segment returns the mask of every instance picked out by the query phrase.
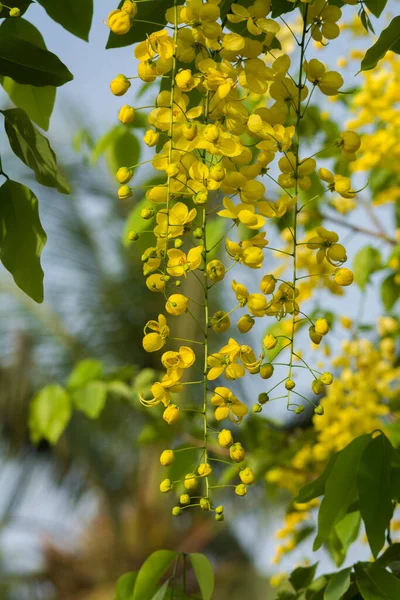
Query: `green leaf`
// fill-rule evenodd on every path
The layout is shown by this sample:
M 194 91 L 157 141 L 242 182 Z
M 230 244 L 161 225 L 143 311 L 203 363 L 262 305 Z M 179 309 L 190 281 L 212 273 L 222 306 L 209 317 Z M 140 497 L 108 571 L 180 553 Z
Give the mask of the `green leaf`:
M 352 511 L 345 515 L 343 519 L 333 527 L 327 541 L 327 546 L 329 551 L 337 566 L 341 566 L 345 559 L 349 547 L 358 537 L 361 521 L 361 516 L 359 511 Z
M 36 443 L 43 439 L 45 439 L 52 444 L 56 443 L 65 429 L 71 417 L 71 401 L 66 391 L 60 385 L 54 384 L 45 387 L 35 396 L 30 406 L 29 421 L 30 434 L 33 442 Z
M 116 585 L 115 594 L 115 600 L 130 600 L 133 594 L 134 588 L 138 573 L 136 572 L 131 572 L 123 575 L 119 578 Z
M 36 180 L 43 185 L 56 188 L 61 193 L 70 193 L 70 189 L 68 183 L 60 171 L 57 164 L 56 156 L 51 147 L 48 140 L 36 129 L 24 111 L 18 108 L 1 111 L 5 118 L 5 129 L 9 139 L 10 145 L 13 151 L 20 159 L 23 162 L 34 171 Z
M 106 49 L 117 48 L 128 46 L 140 41 L 145 40 L 148 35 L 163 28 L 166 24 L 165 15 L 166 10 L 174 5 L 174 0 L 153 0 L 150 2 L 144 2 L 140 4 L 137 16 L 134 20 L 131 29 L 127 34 L 121 35 L 116 35 L 111 31 L 106 45 Z M 121 0 L 117 7 L 122 7 L 123 0 Z M 142 21 L 150 21 L 157 24 L 144 23 Z
M 304 503 L 308 502 L 313 499 L 324 494 L 325 486 L 327 480 L 333 468 L 338 455 L 339 454 L 335 453 L 330 456 L 328 463 L 324 470 L 319 477 L 312 481 L 304 485 L 300 488 L 299 493 L 295 501 L 297 503 Z
M 91 164 L 95 165 L 104 153 L 105 154 L 107 164 L 113 177 L 120 166 L 132 166 L 138 164 L 140 159 L 140 151 L 141 149 L 139 141 L 130 128 L 121 125 L 117 125 L 110 130 L 99 139 L 93 148 L 91 156 Z
M 89 39 L 89 32 L 91 27 L 93 14 L 93 0 L 63 0 L 60 2 L 54 2 L 54 0 L 37 0 L 43 7 L 51 18 L 72 34 L 86 41 Z
M 207 557 L 200 553 L 191 553 L 189 556 L 201 593 L 203 600 L 210 600 L 214 589 L 214 576 L 212 568 L 210 563 Z
M 38 200 L 31 190 L 22 184 L 8 179 L 0 188 L 0 258 L 4 266 L 12 275 L 17 286 L 35 301 L 41 303 L 44 297 L 43 284 L 44 273 L 41 267 L 40 257 L 47 238 L 40 221 L 38 210 Z
M 380 59 L 384 57 L 387 51 L 391 50 L 397 53 L 400 53 L 399 41 L 400 43 L 400 16 L 396 16 L 391 22 L 388 27 L 383 30 L 375 44 L 370 48 L 367 51 L 361 63 L 361 71 L 371 70 L 377 65 Z
M 283 14 L 293 11 L 295 8 L 295 3 L 287 0 L 272 0 L 272 9 L 271 18 L 275 18 Z
M 289 575 L 289 580 L 293 588 L 297 591 L 308 587 L 312 582 L 314 578 L 318 562 L 313 565 L 306 567 L 298 567 Z
M 352 568 L 344 569 L 335 574 L 330 580 L 326 588 L 324 595 L 324 600 L 340 600 L 348 589 L 350 585 L 350 575 Z
M 94 419 L 98 418 L 104 407 L 107 396 L 107 383 L 100 381 L 91 381 L 85 386 L 74 391 L 72 395 L 72 399 L 76 408 L 86 414 L 89 418 Z
M 369 283 L 371 274 L 378 270 L 382 267 L 380 251 L 372 246 L 365 246 L 355 256 L 353 264 L 353 268 L 355 281 L 363 291 L 368 282 Z
M 318 532 L 314 542 L 313 550 L 317 550 L 326 541 L 332 529 L 345 515 L 349 506 L 357 498 L 356 478 L 358 463 L 365 448 L 371 438 L 371 434 L 366 434 L 356 438 L 346 447 L 339 453 L 325 486 L 325 494 L 320 507 L 318 515 Z
M 20 84 L 29 84 L 37 86 L 61 86 L 73 79 L 73 75 L 57 56 L 51 52 L 43 49 L 32 43 L 21 39 L 16 36 L 10 35 L 0 36 L 0 75 L 4 75 L 10 77 Z
M 31 85 L 27 85 L 19 84 L 9 77 L 0 77 L 1 84 L 3 88 L 7 93 L 14 104 L 25 111 L 32 120 L 43 129 L 47 130 L 54 105 L 56 94 L 56 88 L 52 86 L 38 87 Z M 31 42 L 40 48 L 47 49 L 41 34 L 34 25 L 22 18 L 16 19 L 8 19 L 4 20 L 0 28 L 0 35 L 13 34 L 26 41 Z
M 94 359 L 86 359 L 79 362 L 73 369 L 67 382 L 67 389 L 74 389 L 82 387 L 91 381 L 101 379 L 103 375 L 103 366 L 102 362 Z
M 165 597 L 168 590 L 169 580 L 167 580 L 157 591 L 152 598 L 152 600 L 164 600 Z
M 357 479 L 360 512 L 365 525 L 368 541 L 374 557 L 376 558 L 385 543 L 385 535 L 393 514 L 393 509 L 390 494 L 390 455 L 392 451 L 392 446 L 384 434 L 380 435 L 372 439 L 365 449 L 361 457 L 358 468 Z
M 143 564 L 139 571 L 136 582 L 133 595 L 131 600 L 146 600 L 154 594 L 158 582 L 170 566 L 175 558 L 179 555 L 177 552 L 169 550 L 158 550 L 149 556 L 147 560 Z
M 364 0 L 364 3 L 369 10 L 374 16 L 378 18 L 380 16 L 384 9 L 387 3 L 387 0 Z
M 400 562 L 400 543 L 392 543 L 385 551 L 376 561 L 376 563 L 381 565 L 386 566 L 393 562 Z
M 384 306 L 387 311 L 390 311 L 400 298 L 400 284 L 396 282 L 395 274 L 391 274 L 382 282 L 381 287 L 381 298 Z
M 357 563 L 354 567 L 357 585 L 364 600 L 398 600 L 400 597 L 400 580 L 386 570 L 378 564 L 373 563 L 366 568 Z

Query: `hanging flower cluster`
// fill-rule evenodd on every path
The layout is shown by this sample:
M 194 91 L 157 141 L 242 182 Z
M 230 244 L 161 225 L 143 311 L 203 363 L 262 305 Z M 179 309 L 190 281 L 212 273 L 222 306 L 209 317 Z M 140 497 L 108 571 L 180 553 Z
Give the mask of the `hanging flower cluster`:
M 236 395 L 233 381 L 246 377 L 272 378 L 277 357 L 286 356 L 287 376 L 262 393 L 252 411 L 258 414 L 266 403 L 278 398 L 286 399 L 287 409 L 298 414 L 304 410 L 304 400 L 314 405 L 316 415 L 323 415 L 323 408 L 296 391 L 296 362 L 301 360 L 310 377 L 310 396 L 320 394 L 334 381 L 329 372 L 316 375 L 295 349 L 295 335 L 300 326 L 308 323 L 310 340 L 317 345 L 329 332 L 329 322 L 323 317 L 312 319 L 301 311 L 301 304 L 316 286 L 312 284 L 304 291 L 301 284 L 317 280 L 336 293 L 353 281 L 353 273 L 342 266 L 348 257 L 337 233 L 320 226 L 310 235 L 303 232 L 299 215 L 306 202 L 301 194 L 311 189 L 313 178 L 319 178 L 327 191 L 336 191 L 343 199 L 356 197 L 350 179 L 319 166 L 315 158 L 319 151 L 310 156 L 301 147 L 301 123 L 313 93 L 336 97 L 343 85 L 342 76 L 308 55 L 311 51 L 310 40 L 332 40 L 339 35 L 340 8 L 318 0 L 301 3 L 301 26 L 296 33 L 287 25 L 298 50 L 292 57 L 278 50 L 282 23 L 270 17 L 270 0 L 258 0 L 246 7 L 234 2 L 222 15 L 218 1 L 189 0 L 178 5 L 177 1 L 165 12 L 166 25 L 136 45 L 133 52 L 139 62 L 137 75 L 144 83 L 161 82 L 161 88 L 147 117 L 149 126 L 143 142 L 156 150 L 151 164 L 164 180 L 146 191 L 147 206 L 140 216 L 153 225 L 149 231 L 129 233 L 132 242 L 145 235 L 148 243 L 141 259 L 148 289 L 164 296 L 165 310 L 144 326 L 143 349 L 148 352 L 159 352 L 165 375 L 152 386 L 150 399 L 143 394 L 141 403 L 151 408 L 162 404 L 164 420 L 171 426 L 179 421 L 182 409 L 202 420 L 203 436 L 196 447 L 199 457 L 181 483 L 167 478 L 160 483 L 161 493 L 181 487 L 180 504 L 173 509 L 174 516 L 191 506 L 214 511 L 217 520 L 223 520 L 223 506 L 214 507 L 214 495 L 223 484 L 217 485 L 218 463 L 238 464 L 237 482 L 231 486 L 238 496 L 244 496 L 255 479 L 240 442 L 235 441 L 235 427 L 248 417 L 248 406 Z M 108 26 L 118 35 L 127 33 L 135 19 L 140 20 L 140 5 L 128 0 L 109 15 Z M 287 335 L 267 334 L 256 349 L 247 344 L 244 337 L 259 319 L 265 319 L 265 325 L 282 321 Z M 227 273 L 234 268 L 231 308 L 211 314 L 210 303 L 217 302 L 214 286 L 226 286 Z M 345 130 L 336 142 L 346 160 L 353 161 L 360 144 L 357 133 Z M 121 186 L 117 195 L 123 200 L 133 194 L 134 166 L 121 166 L 116 176 Z M 176 318 L 186 314 L 192 318 L 199 336 L 192 340 L 176 335 Z M 279 219 L 285 244 L 279 249 L 270 247 L 267 235 Z M 120 97 L 130 89 L 130 78 L 120 74 L 111 83 L 111 92 Z M 247 269 L 259 274 L 257 289 L 250 290 L 240 280 Z M 133 123 L 137 109 L 127 104 L 119 111 L 119 120 L 125 124 Z M 178 451 L 192 449 L 164 450 L 159 460 L 164 467 L 172 464 Z M 271 272 L 271 258 L 282 258 L 283 279 Z M 239 315 L 234 332 L 221 343 L 217 337 L 231 329 L 231 319 L 234 312 Z M 183 405 L 179 393 L 190 384 L 191 393 Z M 215 239 L 215 223 L 220 223 L 224 234 Z M 189 377 L 196 369 L 201 375 L 196 382 Z M 299 276 L 299 269 L 307 269 L 307 275 Z M 209 442 L 214 435 L 218 444 Z M 278 189 L 278 197 L 270 199 Z M 183 345 L 170 347 L 177 341 Z

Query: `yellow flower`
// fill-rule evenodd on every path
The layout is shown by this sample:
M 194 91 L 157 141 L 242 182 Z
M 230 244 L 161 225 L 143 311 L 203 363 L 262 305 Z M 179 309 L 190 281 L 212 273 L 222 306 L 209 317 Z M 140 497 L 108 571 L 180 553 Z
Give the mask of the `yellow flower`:
M 276 287 L 276 280 L 274 276 L 270 274 L 266 274 L 262 279 L 260 283 L 260 289 L 262 293 L 268 295 L 273 293 Z
M 162 348 L 165 344 L 169 335 L 170 331 L 166 319 L 164 315 L 160 314 L 157 321 L 152 320 L 147 323 L 145 327 L 145 336 L 143 339 L 143 348 L 148 352 L 153 352 L 158 350 Z M 147 329 L 151 329 L 154 333 L 146 333 Z
M 246 333 L 250 331 L 254 325 L 255 323 L 255 319 L 249 315 L 248 314 L 243 316 L 239 319 L 237 324 L 237 328 L 240 333 Z
M 215 393 L 210 400 L 212 404 L 217 407 L 215 411 L 215 417 L 218 421 L 227 418 L 232 422 L 237 423 L 241 423 L 242 419 L 248 412 L 248 408 L 226 387 L 217 387 L 214 391 Z
M 148 130 L 147 130 L 143 139 L 145 144 L 149 147 L 153 147 L 154 146 L 158 143 L 159 139 L 159 133 L 150 129 Z
M 338 285 L 342 286 L 346 286 L 351 285 L 354 279 L 354 275 L 352 271 L 346 268 L 340 268 L 335 272 L 334 276 L 334 280 Z
M 230 325 L 230 319 L 225 311 L 218 311 L 211 317 L 210 322 L 214 331 L 218 333 L 222 333 L 229 329 Z
M 198 468 L 198 474 L 203 477 L 206 477 L 210 475 L 212 471 L 212 469 L 209 463 L 201 463 Z
M 159 274 L 153 274 L 146 278 L 146 285 L 149 290 L 154 292 L 158 292 L 162 293 L 164 291 L 165 287 L 165 280 L 163 275 Z
M 326 71 L 325 65 L 317 59 L 312 59 L 307 63 L 304 66 L 307 75 L 307 79 L 316 86 L 318 86 L 322 93 L 329 96 L 337 95 L 339 89 L 344 83 L 342 76 L 338 73 L 334 71 Z
M 169 466 L 174 462 L 175 458 L 175 454 L 173 450 L 164 450 L 160 456 L 160 464 L 163 466 Z
M 118 35 L 122 35 L 128 33 L 131 27 L 131 22 L 130 15 L 124 10 L 116 9 L 109 13 L 107 23 L 112 32 Z
M 121 184 L 125 184 L 129 182 L 133 175 L 133 170 L 127 167 L 120 167 L 116 173 L 116 177 L 117 181 Z
M 227 429 L 223 429 L 219 432 L 218 437 L 218 442 L 221 447 L 225 448 L 229 448 L 233 443 L 233 437 L 231 431 Z
M 168 370 L 164 380 L 167 384 L 172 385 L 182 377 L 184 370 L 190 367 L 194 364 L 196 358 L 195 354 L 191 348 L 186 346 L 181 346 L 178 351 L 168 351 L 163 354 L 161 360 L 163 366 Z
M 247 301 L 248 301 L 249 293 L 246 287 L 243 285 L 233 280 L 232 283 L 232 288 L 235 293 L 236 298 L 238 302 L 242 307 L 246 305 Z
M 250 468 L 246 468 L 241 470 L 240 469 L 239 475 L 240 479 L 244 484 L 249 485 L 253 484 L 255 480 L 255 477 L 253 472 Z
M 188 299 L 187 297 L 181 294 L 172 294 L 168 299 L 165 306 L 167 312 L 174 316 L 178 316 L 186 312 L 187 309 Z
M 167 493 L 171 491 L 173 489 L 173 485 L 170 479 L 164 479 L 160 484 L 160 488 L 159 488 L 162 493 Z
M 187 272 L 196 269 L 200 266 L 202 260 L 203 246 L 197 246 L 194 248 L 190 249 L 187 255 L 181 250 L 173 248 L 168 250 L 168 257 L 167 272 L 173 277 L 187 276 Z
M 267 350 L 270 350 L 276 347 L 278 341 L 276 337 L 271 334 L 267 334 L 264 338 L 263 343 L 264 345 Z
M 184 482 L 184 487 L 189 491 L 193 491 L 197 488 L 198 484 L 198 479 L 194 473 L 189 473 L 185 475 Z
M 241 443 L 237 442 L 230 447 L 230 456 L 233 461 L 238 462 L 242 462 L 245 458 L 245 451 Z
M 248 178 L 240 172 L 232 172 L 227 174 L 221 185 L 221 191 L 226 194 L 234 195 L 239 194 L 241 201 L 246 204 L 250 204 L 262 198 L 265 192 L 265 186 L 260 182 Z
M 235 493 L 239 496 L 245 496 L 247 493 L 247 487 L 243 483 L 238 485 L 237 485 L 235 489 Z
M 214 260 L 207 263 L 206 272 L 208 277 L 214 282 L 218 282 L 224 279 L 226 269 L 224 265 L 220 260 Z
M 347 260 L 346 250 L 342 245 L 338 243 L 339 237 L 337 233 L 329 231 L 322 227 L 317 227 L 316 229 L 317 235 L 309 239 L 307 245 L 308 249 L 318 249 L 316 257 L 318 263 L 321 264 L 324 258 L 331 264 L 334 266 L 338 266 Z

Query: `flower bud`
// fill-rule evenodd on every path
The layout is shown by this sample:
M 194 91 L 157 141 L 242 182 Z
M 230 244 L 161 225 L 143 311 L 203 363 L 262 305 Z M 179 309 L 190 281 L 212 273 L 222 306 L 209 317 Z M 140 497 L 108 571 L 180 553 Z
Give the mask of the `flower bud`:
M 260 375 L 262 379 L 267 379 L 271 378 L 274 372 L 274 368 L 272 364 L 268 363 L 265 363 L 261 365 L 260 370 Z
M 233 443 L 233 437 L 231 431 L 227 429 L 222 429 L 218 435 L 218 442 L 221 447 L 226 448 L 230 447 Z
M 190 498 L 189 494 L 181 494 L 179 500 L 182 505 L 186 505 L 190 504 Z
M 331 385 L 333 381 L 333 377 L 331 373 L 327 372 L 324 372 L 321 376 L 320 378 L 322 382 L 326 385 Z
M 183 240 L 179 238 L 176 238 L 174 242 L 174 247 L 177 249 L 181 248 L 184 244 Z
M 223 514 L 224 510 L 224 507 L 221 505 L 219 506 L 215 509 L 216 513 L 220 515 Z
M 322 336 L 316 333 L 315 327 L 313 324 L 309 329 L 309 336 L 313 343 L 317 345 L 321 342 L 322 338 Z
M 132 196 L 132 191 L 129 185 L 122 185 L 118 190 L 118 195 L 119 199 L 123 200 L 127 199 Z
M 275 289 L 276 285 L 276 280 L 274 276 L 269 274 L 263 277 L 260 283 L 260 288 L 261 292 L 267 295 L 273 293 Z
M 125 184 L 129 182 L 133 175 L 133 170 L 127 167 L 120 167 L 117 172 L 116 174 L 116 178 L 119 184 Z
M 154 215 L 154 209 L 150 208 L 145 208 L 143 209 L 142 209 L 140 214 L 141 218 L 147 220 L 151 219 Z
M 164 479 L 160 484 L 159 488 L 162 493 L 165 493 L 169 492 L 173 489 L 173 485 L 170 479 Z
M 254 404 L 252 408 L 252 412 L 254 413 L 258 413 L 262 412 L 262 406 L 261 406 L 258 404 Z
M 295 414 L 301 414 L 304 410 L 304 406 L 300 406 L 295 409 Z
M 124 124 L 129 124 L 133 122 L 135 116 L 135 112 L 134 108 L 128 105 L 124 105 L 120 110 L 118 116 L 119 121 Z
M 227 315 L 225 311 L 218 311 L 210 318 L 210 323 L 214 331 L 218 333 L 222 333 L 229 329 L 230 325 L 230 319 L 228 315 Z
M 264 338 L 263 342 L 266 349 L 269 350 L 270 350 L 276 347 L 277 343 L 277 338 L 271 334 L 267 334 Z
M 195 474 L 193 473 L 189 473 L 185 475 L 184 483 L 184 487 L 189 491 L 194 491 L 197 487 L 198 483 L 198 479 L 197 479 Z
M 129 32 L 131 26 L 131 22 L 129 14 L 125 10 L 117 9 L 109 13 L 107 23 L 112 32 L 118 35 L 123 35 Z
M 20 17 L 20 9 L 16 7 L 14 7 L 10 9 L 9 16 L 12 17 Z
M 253 471 L 249 468 L 247 466 L 247 468 L 240 470 L 239 475 L 240 479 L 244 484 L 248 485 L 252 485 L 255 481 L 255 477 Z
M 250 331 L 254 325 L 255 324 L 255 320 L 251 315 L 247 314 L 240 318 L 237 324 L 237 328 L 240 333 L 246 333 Z
M 199 205 L 203 205 L 207 202 L 208 198 L 208 194 L 205 192 L 198 191 L 193 197 L 193 200 L 194 204 Z
M 211 143 L 214 143 L 218 141 L 220 133 L 218 128 L 215 124 L 210 124 L 205 127 L 203 131 L 203 135 L 206 140 Z
M 338 285 L 342 286 L 346 286 L 351 285 L 354 279 L 354 275 L 352 271 L 350 269 L 344 268 L 340 268 L 335 272 L 334 276 L 334 280 Z
M 166 408 L 163 413 L 163 419 L 170 425 L 175 424 L 179 419 L 180 414 L 179 411 L 179 407 L 174 404 L 169 404 Z
M 185 139 L 189 141 L 193 141 L 196 138 L 197 134 L 197 128 L 196 124 L 188 123 L 183 125 L 182 130 L 182 134 Z
M 222 514 L 216 514 L 215 516 L 215 520 L 220 522 L 224 521 L 224 515 Z
M 144 142 L 148 147 L 152 147 L 156 145 L 158 143 L 159 139 L 159 133 L 155 131 L 151 130 L 147 130 L 144 136 Z
M 181 516 L 183 512 L 182 508 L 178 506 L 176 506 L 172 508 L 172 515 L 175 516 Z
M 130 17 L 131 21 L 136 16 L 137 12 L 137 3 L 132 0 L 125 0 L 121 8 L 123 11 L 127 12 Z
M 206 477 L 210 475 L 212 471 L 212 469 L 209 463 L 203 463 L 199 465 L 198 470 L 198 474 L 203 477 Z
M 200 499 L 200 508 L 204 511 L 209 511 L 210 509 L 211 508 L 209 499 L 204 497 Z
M 128 237 L 129 241 L 137 241 L 139 238 L 139 234 L 137 232 L 133 231 L 129 231 L 128 233 Z
M 165 306 L 167 312 L 173 316 L 177 316 L 181 315 L 187 311 L 188 298 L 182 294 L 172 294 L 168 299 Z
M 127 79 L 125 75 L 120 74 L 110 82 L 110 86 L 111 92 L 116 96 L 121 96 L 125 94 L 131 86 L 131 82 Z
M 319 379 L 314 379 L 312 383 L 312 390 L 314 394 L 319 395 L 323 393 L 324 393 L 325 387 L 324 383 Z
M 268 402 L 269 401 L 269 397 L 268 393 L 264 392 L 263 392 L 258 395 L 258 400 L 259 404 L 263 404 L 262 405 Z
M 193 236 L 197 239 L 202 239 L 204 234 L 203 229 L 201 227 L 197 227 L 193 232 Z
M 214 282 L 219 282 L 224 278 L 226 270 L 224 265 L 221 261 L 217 260 L 213 260 L 207 264 L 206 271 L 208 277 Z
M 233 461 L 238 462 L 242 462 L 245 458 L 245 451 L 242 446 L 241 443 L 237 442 L 230 447 L 230 456 Z
M 326 319 L 322 318 L 320 318 L 316 320 L 314 325 L 315 331 L 318 335 L 322 336 L 326 335 L 329 331 L 330 328 L 328 323 Z
M 248 490 L 247 489 L 246 485 L 242 484 L 237 485 L 235 489 L 235 493 L 239 496 L 244 496 L 246 495 Z
M 285 383 L 285 388 L 289 391 L 293 390 L 295 387 L 295 382 L 291 379 L 287 379 Z
M 315 406 L 314 412 L 316 415 L 320 415 L 320 416 L 324 415 L 324 408 L 320 405 L 316 407 Z
M 220 182 L 224 180 L 226 173 L 225 169 L 219 164 L 218 164 L 211 167 L 210 166 L 209 177 L 215 181 Z
M 169 466 L 174 462 L 175 458 L 175 454 L 173 450 L 164 450 L 160 456 L 160 464 L 163 466 Z

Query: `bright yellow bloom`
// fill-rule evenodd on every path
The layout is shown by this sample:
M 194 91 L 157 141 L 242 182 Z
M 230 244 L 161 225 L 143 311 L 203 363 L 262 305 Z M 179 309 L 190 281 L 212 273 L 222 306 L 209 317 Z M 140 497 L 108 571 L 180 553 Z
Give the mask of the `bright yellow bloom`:
M 178 316 L 186 312 L 188 302 L 188 298 L 181 294 L 172 294 L 168 299 L 165 306 L 167 312 L 174 316 Z
M 131 85 L 130 81 L 127 79 L 125 75 L 121 74 L 120 74 L 115 78 L 114 78 L 110 84 L 110 88 L 112 93 L 117 96 L 121 96 L 125 94 L 127 92 Z
M 215 417 L 218 421 L 227 418 L 232 422 L 236 423 L 240 423 L 245 415 L 248 413 L 248 408 L 226 387 L 218 387 L 213 391 L 215 392 L 211 399 L 212 404 L 217 407 L 215 411 Z
M 165 344 L 169 335 L 170 331 L 166 319 L 164 315 L 160 314 L 157 321 L 152 320 L 147 323 L 145 327 L 145 336 L 143 339 L 143 348 L 148 352 L 153 352 L 158 350 L 162 348 Z M 153 333 L 146 333 L 147 329 L 153 330 Z
M 181 250 L 172 248 L 168 250 L 168 258 L 167 271 L 171 276 L 176 277 L 182 276 L 187 277 L 187 272 L 196 269 L 200 266 L 202 260 L 203 246 L 197 246 L 194 248 L 190 249 L 187 255 Z

